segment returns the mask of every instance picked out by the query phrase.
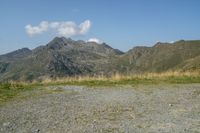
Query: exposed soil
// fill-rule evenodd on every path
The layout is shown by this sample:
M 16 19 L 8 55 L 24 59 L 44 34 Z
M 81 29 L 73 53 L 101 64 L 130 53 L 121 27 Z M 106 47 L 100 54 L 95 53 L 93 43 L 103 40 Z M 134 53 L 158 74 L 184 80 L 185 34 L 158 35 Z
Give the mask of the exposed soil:
M 157 133 L 163 132 L 182 133 L 182 132 L 189 133 L 200 133 L 200 84 L 188 84 L 186 85 L 151 85 L 131 87 L 131 86 L 108 87 L 94 88 L 71 86 L 53 86 L 43 90 L 42 89 L 38 89 L 24 93 L 25 97 L 8 103 L 0 107 L 0 132 L 5 133 L 28 133 L 36 132 L 47 133 L 45 132 L 54 133 L 61 133 L 65 132 L 70 133 L 105 133 L 109 132 L 120 133 L 142 133 L 146 132 Z

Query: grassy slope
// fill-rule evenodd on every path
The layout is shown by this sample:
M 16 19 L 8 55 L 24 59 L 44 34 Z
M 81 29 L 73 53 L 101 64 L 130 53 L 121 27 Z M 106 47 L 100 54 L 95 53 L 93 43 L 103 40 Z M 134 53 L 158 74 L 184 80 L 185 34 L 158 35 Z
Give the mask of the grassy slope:
M 113 64 L 114 64 L 110 70 L 114 68 L 118 70 L 120 72 L 125 72 L 123 73 L 130 72 L 136 73 L 141 72 L 139 73 L 148 72 L 165 72 L 165 71 L 182 69 L 186 66 L 187 67 L 183 70 L 194 70 L 199 66 L 197 56 L 200 56 L 200 41 L 179 41 L 172 44 L 170 43 L 158 43 L 152 47 L 136 47 L 130 50 L 126 53 L 118 58 Z M 197 61 L 192 61 L 192 59 L 196 60 Z

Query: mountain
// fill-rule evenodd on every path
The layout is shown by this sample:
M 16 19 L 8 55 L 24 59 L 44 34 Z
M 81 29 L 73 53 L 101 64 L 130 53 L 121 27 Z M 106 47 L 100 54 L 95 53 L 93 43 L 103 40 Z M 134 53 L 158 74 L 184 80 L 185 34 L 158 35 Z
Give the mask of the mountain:
M 25 56 L 29 55 L 29 53 L 30 55 L 32 51 L 30 49 L 26 48 L 24 48 L 8 53 L 4 55 L 2 55 L 0 56 L 0 60 L 9 61 L 16 60 L 24 57 Z
M 75 41 L 69 38 L 60 37 L 56 37 L 46 45 L 38 47 L 32 50 L 26 48 L 20 49 L 10 53 L 6 54 L 0 56 L 0 81 L 13 80 L 41 80 L 47 77 L 61 77 L 65 76 L 86 75 L 97 75 L 99 74 L 110 75 L 116 72 L 132 74 L 131 73 L 157 72 L 161 72 L 171 70 L 184 70 L 182 71 L 200 69 L 200 40 L 186 41 L 182 40 L 172 43 L 162 43 L 160 42 L 151 47 L 135 47 L 124 54 L 121 50 L 114 49 L 105 43 L 100 44 L 93 42 L 87 42 L 79 40 Z
M 111 48 L 111 47 L 104 43 L 102 44 L 98 44 L 94 42 L 75 41 L 69 38 L 67 39 L 63 37 L 57 37 L 50 41 L 47 45 L 38 47 L 32 50 L 25 48 L 0 56 L 0 80 L 27 80 L 42 79 L 46 77 L 68 76 L 75 75 L 97 74 L 105 70 L 109 64 L 109 60 L 123 54 L 124 53 L 116 49 Z
M 186 71 L 189 67 L 186 68 L 187 64 L 190 63 L 190 70 L 195 64 L 195 69 L 199 69 L 200 67 L 200 66 L 197 60 L 199 59 L 200 53 L 200 40 L 188 41 L 181 40 L 173 43 L 163 43 L 159 42 L 152 47 L 136 47 L 130 50 L 117 60 L 117 64 L 119 64 L 123 65 L 122 69 L 119 71 L 140 72 L 161 72 L 169 70 L 175 70 L 180 69 L 181 71 L 184 67 Z

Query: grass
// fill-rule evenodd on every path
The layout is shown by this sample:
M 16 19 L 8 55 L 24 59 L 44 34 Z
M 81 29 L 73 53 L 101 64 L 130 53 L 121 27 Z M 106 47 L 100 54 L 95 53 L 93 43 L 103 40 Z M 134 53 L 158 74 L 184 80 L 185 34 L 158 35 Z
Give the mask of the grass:
M 199 71 L 189 72 L 181 72 L 177 71 L 175 72 L 169 71 L 171 72 L 157 73 L 148 73 L 140 75 L 127 75 L 117 74 L 110 76 L 112 77 L 100 76 L 93 77 L 91 76 L 83 76 L 69 77 L 53 79 L 46 79 L 40 82 L 35 81 L 33 82 L 12 82 L 0 84 L 0 104 L 4 103 L 15 98 L 19 96 L 24 92 L 29 90 L 33 90 L 35 88 L 40 88 L 45 86 L 62 85 L 77 85 L 93 87 L 104 86 L 110 86 L 127 85 L 136 86 L 134 85 L 160 84 L 164 83 L 171 84 L 179 84 L 196 83 L 200 83 L 200 73 Z
M 0 105 L 1 105 L 6 102 L 19 96 L 20 96 L 21 93 L 27 91 L 31 90 L 36 87 L 34 86 L 36 85 L 30 84 L 14 83 L 2 83 L 4 84 L 0 84 Z
M 95 77 L 89 76 L 85 76 L 69 77 L 53 79 L 46 79 L 41 82 L 42 85 L 76 85 L 95 86 L 105 86 L 124 85 L 130 85 L 147 84 L 151 84 L 170 83 L 174 83 L 178 84 L 182 83 L 200 83 L 200 72 L 177 72 L 179 71 L 174 72 L 170 71 L 171 72 L 157 73 L 148 73 L 140 75 L 127 75 L 117 74 L 110 76 L 112 77 L 100 76 Z

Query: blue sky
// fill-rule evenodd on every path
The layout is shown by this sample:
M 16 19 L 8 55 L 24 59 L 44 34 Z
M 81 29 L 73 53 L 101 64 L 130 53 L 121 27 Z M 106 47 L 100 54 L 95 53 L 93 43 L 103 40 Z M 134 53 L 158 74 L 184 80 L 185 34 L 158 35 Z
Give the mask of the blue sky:
M 183 39 L 187 40 L 200 39 L 200 0 L 1 0 L 0 9 L 0 54 L 12 51 L 23 47 L 34 48 L 40 45 L 44 45 L 56 36 L 66 35 L 66 36 L 76 40 L 82 39 L 87 40 L 91 38 L 96 38 L 106 43 L 115 48 L 125 51 L 137 45 L 143 45 L 150 46 L 154 44 L 158 41 L 167 42 Z M 61 34 L 60 27 L 54 28 L 50 28 L 47 30 L 39 30 L 40 34 L 28 35 L 25 26 L 29 25 L 29 29 L 33 31 L 33 27 L 39 27 L 41 22 L 46 21 L 49 25 L 56 21 L 60 26 L 65 22 L 73 21 L 74 29 L 76 29 L 75 34 Z M 85 22 L 89 20 L 90 24 L 86 32 L 82 33 L 81 31 L 80 24 Z

